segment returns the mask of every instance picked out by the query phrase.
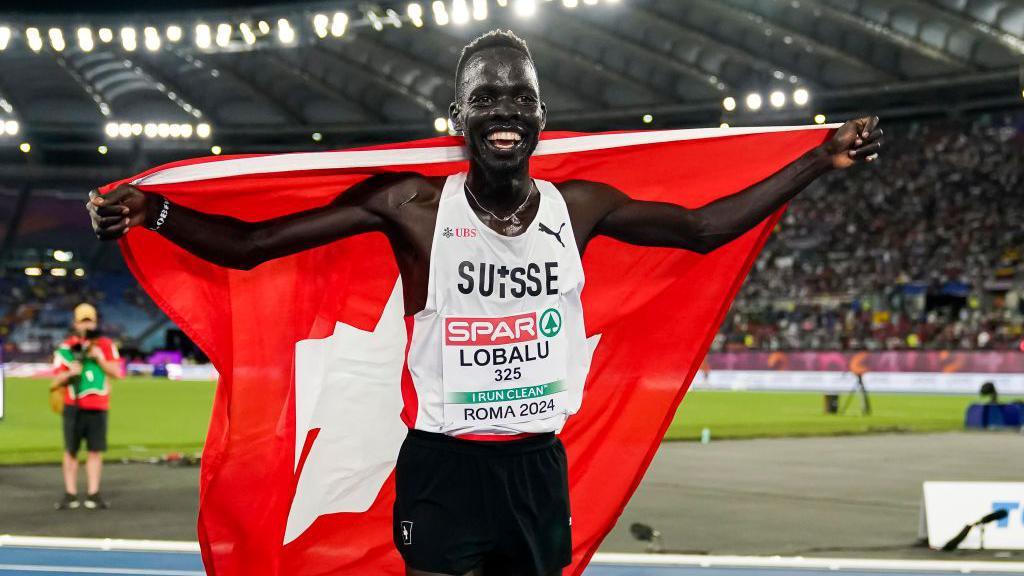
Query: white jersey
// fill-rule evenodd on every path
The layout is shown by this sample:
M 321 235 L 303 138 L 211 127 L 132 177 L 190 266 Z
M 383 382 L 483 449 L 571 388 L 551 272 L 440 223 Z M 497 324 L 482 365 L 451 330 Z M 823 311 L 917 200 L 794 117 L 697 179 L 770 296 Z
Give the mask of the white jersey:
M 478 434 L 502 435 L 559 431 L 567 418 L 578 410 L 590 361 L 580 297 L 584 284 L 583 269 L 564 200 L 552 183 L 535 180 L 541 198 L 537 215 L 520 236 L 506 237 L 487 227 L 472 210 L 464 190 L 466 172 L 450 176 L 443 187 L 432 243 L 426 307 L 414 317 L 407 364 L 416 396 L 415 419 L 409 423 L 416 429 L 453 435 Z

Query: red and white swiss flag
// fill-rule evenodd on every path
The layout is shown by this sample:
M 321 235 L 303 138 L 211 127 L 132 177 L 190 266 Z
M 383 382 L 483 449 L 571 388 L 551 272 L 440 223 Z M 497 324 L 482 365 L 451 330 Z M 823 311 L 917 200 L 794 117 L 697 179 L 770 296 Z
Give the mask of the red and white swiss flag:
M 140 228 L 120 241 L 128 265 L 152 298 L 210 357 L 220 374 L 202 465 L 198 531 L 206 570 L 211 576 L 400 575 L 404 569 L 392 542 L 393 465 L 404 434 L 400 381 L 407 340 L 397 268 L 383 234 L 364 234 L 266 263 L 250 271 L 228 270 L 196 258 L 157 235 Z M 583 300 L 588 338 L 595 349 L 581 409 L 560 433 L 569 455 L 575 560 L 566 575 L 580 575 L 636 488 L 743 279 L 779 215 L 705 257 L 682 250 L 635 247 L 601 237 L 590 243 L 583 260 L 587 280 Z M 596 134 L 546 133 L 531 162 L 532 176 L 555 182 L 581 178 L 610 184 L 634 198 L 697 207 L 762 180 L 826 139 L 834 126 L 741 129 L 737 128 Z M 324 205 L 357 182 L 380 172 L 413 171 L 429 176 L 449 175 L 468 168 L 461 138 L 449 137 L 349 151 L 204 158 L 164 165 L 126 180 L 193 209 L 257 221 Z

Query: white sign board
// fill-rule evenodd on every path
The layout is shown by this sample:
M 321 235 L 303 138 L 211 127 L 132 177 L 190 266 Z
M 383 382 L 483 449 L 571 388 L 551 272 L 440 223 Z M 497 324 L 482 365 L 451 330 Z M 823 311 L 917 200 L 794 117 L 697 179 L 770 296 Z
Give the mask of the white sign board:
M 962 549 L 1024 549 L 1024 482 L 925 482 L 923 486 L 924 498 L 924 511 L 928 541 L 931 548 L 940 548 L 959 533 L 966 525 L 976 522 L 986 515 L 1004 508 L 1008 513 L 1006 518 L 973 528 L 967 538 L 958 547 Z
M 850 391 L 856 384 L 856 376 L 850 372 L 798 370 L 711 370 L 710 373 L 698 372 L 692 384 L 695 389 L 773 391 L 829 392 L 842 394 Z M 865 386 L 870 393 L 923 393 L 976 395 L 983 382 L 995 381 L 1001 395 L 1024 395 L 1024 374 L 905 372 L 868 372 L 864 377 Z

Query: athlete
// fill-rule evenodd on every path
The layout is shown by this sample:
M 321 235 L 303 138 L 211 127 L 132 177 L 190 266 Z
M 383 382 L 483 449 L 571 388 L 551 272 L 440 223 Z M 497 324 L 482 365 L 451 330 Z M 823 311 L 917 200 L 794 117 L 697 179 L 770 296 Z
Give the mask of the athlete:
M 822 174 L 877 158 L 882 134 L 875 116 L 846 122 L 829 142 L 812 150 L 772 176 L 736 194 L 692 210 L 673 204 L 638 201 L 607 185 L 588 181 L 545 182 L 530 178 L 529 162 L 547 120 L 535 68 L 526 44 L 511 32 L 491 31 L 465 46 L 456 69 L 456 98 L 449 110 L 454 129 L 465 136 L 469 171 L 442 179 L 406 173 L 371 176 L 322 207 L 256 223 L 201 213 L 124 184 L 102 197 L 93 192 L 87 205 L 97 236 L 113 240 L 142 224 L 199 257 L 226 267 L 248 270 L 264 262 L 358 234 L 381 231 L 388 238 L 402 278 L 406 319 L 412 333 L 406 368 L 416 393 L 401 414 L 410 431 L 397 460 L 394 540 L 410 576 L 555 576 L 572 560 L 566 454 L 555 434 L 579 407 L 589 362 L 580 297 L 584 281 L 581 257 L 590 239 L 602 234 L 635 245 L 671 247 L 706 253 L 731 241 L 766 218 Z

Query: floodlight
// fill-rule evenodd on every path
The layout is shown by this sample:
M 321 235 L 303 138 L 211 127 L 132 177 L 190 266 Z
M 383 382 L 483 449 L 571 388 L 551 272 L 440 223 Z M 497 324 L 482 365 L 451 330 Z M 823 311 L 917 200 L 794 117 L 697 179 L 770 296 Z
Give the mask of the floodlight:
M 452 22 L 456 24 L 464 24 L 468 22 L 470 18 L 469 7 L 466 0 L 453 0 L 451 15 Z
M 81 27 L 77 29 L 76 35 L 80 49 L 84 52 L 88 52 L 92 51 L 95 45 L 91 29 L 87 27 Z
M 348 15 L 343 12 L 337 12 L 332 16 L 330 32 L 333 36 L 340 37 L 344 35 L 349 21 Z
M 158 32 L 155 27 L 146 27 L 144 30 L 144 43 L 147 49 L 152 52 L 159 50 L 161 46 L 161 40 Z
M 199 23 L 195 29 L 195 41 L 198 48 L 205 49 L 209 49 L 212 43 L 211 31 L 210 26 L 204 23 Z
M 131 52 L 136 50 L 137 46 L 137 35 L 135 29 L 131 27 L 125 27 L 121 29 L 120 35 L 123 48 L 127 51 Z
M 61 28 L 49 28 L 48 34 L 52 48 L 59 53 L 64 50 L 66 45 Z
M 423 27 L 423 22 L 422 18 L 423 14 L 423 9 L 419 3 L 410 3 L 407 8 L 407 15 L 415 27 Z
M 327 15 L 322 13 L 319 13 L 314 16 L 312 21 L 315 34 L 320 38 L 324 38 L 327 36 L 328 32 L 329 19 Z
M 432 10 L 436 25 L 442 26 L 447 25 L 449 21 L 449 18 L 446 7 L 444 2 L 440 0 L 435 0 L 432 4 Z
M 536 0 L 515 0 L 514 7 L 515 12 L 518 16 L 526 18 L 531 17 L 535 14 L 537 9 Z
M 487 19 L 488 13 L 488 5 L 487 0 L 473 0 L 473 7 L 472 14 L 474 19 L 478 21 Z
M 278 35 L 279 41 L 283 44 L 292 44 L 295 40 L 295 32 L 287 19 L 282 18 L 277 21 Z
M 230 24 L 222 23 L 217 26 L 215 41 L 218 46 L 223 47 L 229 46 L 232 33 L 232 28 Z
M 43 43 L 39 30 L 33 27 L 31 27 L 26 29 L 25 35 L 29 46 L 34 52 L 38 52 L 42 49 Z

